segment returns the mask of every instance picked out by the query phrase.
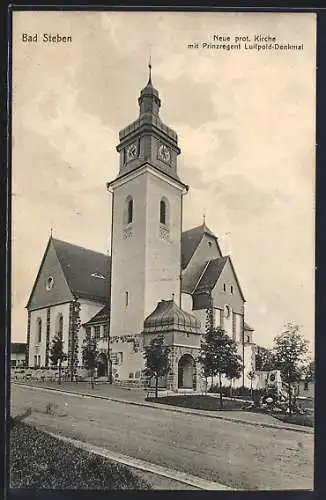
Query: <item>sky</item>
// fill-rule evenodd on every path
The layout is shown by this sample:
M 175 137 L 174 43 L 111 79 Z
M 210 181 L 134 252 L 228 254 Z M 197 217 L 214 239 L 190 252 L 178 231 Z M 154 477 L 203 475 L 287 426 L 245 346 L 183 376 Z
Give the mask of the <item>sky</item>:
M 191 188 L 184 201 L 183 230 L 202 224 L 204 212 L 207 226 L 217 235 L 222 252 L 230 255 L 246 299 L 246 320 L 255 330 L 255 342 L 268 347 L 289 321 L 299 324 L 305 337 L 314 342 L 314 223 L 315 163 L 315 43 L 316 19 L 314 14 L 300 13 L 46 12 L 13 12 L 12 142 L 12 341 L 26 341 L 27 313 L 25 307 L 52 229 L 54 237 L 104 253 L 110 249 L 111 199 L 105 185 L 118 174 L 118 131 L 138 117 L 138 97 L 148 78 L 148 60 L 151 53 L 153 83 L 161 97 L 160 119 L 177 132 L 182 153 L 178 160 L 178 175 Z M 243 43 L 240 50 L 201 49 L 201 42 L 214 43 L 213 34 L 233 37 L 259 34 L 275 36 L 279 43 L 303 44 L 303 50 L 246 50 Z M 43 32 L 72 36 L 72 43 L 42 43 Z M 38 42 L 22 42 L 22 34 L 38 34 Z M 200 49 L 189 49 L 188 44 L 199 42 Z

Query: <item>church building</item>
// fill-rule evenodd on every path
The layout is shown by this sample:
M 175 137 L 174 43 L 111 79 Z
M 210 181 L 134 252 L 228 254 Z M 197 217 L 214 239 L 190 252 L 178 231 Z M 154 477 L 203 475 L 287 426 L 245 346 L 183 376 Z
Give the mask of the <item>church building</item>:
M 205 220 L 197 227 L 182 232 L 183 199 L 190 190 L 178 173 L 177 160 L 180 151 L 176 132 L 162 122 L 159 115 L 161 103 L 158 92 L 152 84 L 150 66 L 149 81 L 139 94 L 139 117 L 120 131 L 117 149 L 119 156 L 119 169 L 115 178 L 106 184 L 112 199 L 111 256 L 106 255 L 50 237 L 28 302 L 27 361 L 29 366 L 50 366 L 49 351 L 53 337 L 58 334 L 63 338 L 64 350 L 68 354 L 67 366 L 82 366 L 82 344 L 87 335 L 94 336 L 97 340 L 99 354 L 98 377 L 112 375 L 114 381 L 141 380 L 144 365 L 143 348 L 156 336 L 163 335 L 165 343 L 170 347 L 170 371 L 165 381 L 166 387 L 171 390 L 200 388 L 199 368 L 196 361 L 209 312 L 213 312 L 214 326 L 220 326 L 237 342 L 239 353 L 244 361 L 243 375 L 233 386 L 249 385 L 247 373 L 254 368 L 254 355 L 253 330 L 245 321 L 245 299 L 230 256 L 222 254 L 217 237 L 207 226 Z

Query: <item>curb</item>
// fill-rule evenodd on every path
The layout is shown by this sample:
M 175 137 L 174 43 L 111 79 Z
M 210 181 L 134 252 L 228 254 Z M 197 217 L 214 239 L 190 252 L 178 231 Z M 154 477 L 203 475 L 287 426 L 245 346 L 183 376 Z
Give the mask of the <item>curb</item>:
M 129 456 L 118 453 L 81 441 L 53 433 L 42 429 L 42 431 L 49 435 L 62 441 L 67 442 L 77 447 L 93 454 L 101 456 L 124 465 L 141 471 L 150 472 L 158 476 L 162 476 L 187 485 L 192 486 L 201 490 L 235 490 L 237 489 L 212 481 L 206 480 L 191 474 L 172 469 Z
M 314 429 L 312 428 L 302 426 L 302 428 L 290 426 L 273 424 L 261 422 L 251 421 L 239 418 L 229 417 L 209 413 L 205 410 L 188 409 L 159 403 L 152 403 L 132 401 L 94 394 L 86 394 L 62 390 L 56 388 L 40 387 L 14 382 L 15 385 L 45 391 L 51 391 L 68 395 L 73 395 L 77 397 L 86 397 L 105 400 L 130 405 L 148 407 L 173 412 L 194 415 L 236 423 L 240 423 L 249 425 L 259 427 L 283 430 L 287 430 L 295 432 L 310 434 L 314 434 Z

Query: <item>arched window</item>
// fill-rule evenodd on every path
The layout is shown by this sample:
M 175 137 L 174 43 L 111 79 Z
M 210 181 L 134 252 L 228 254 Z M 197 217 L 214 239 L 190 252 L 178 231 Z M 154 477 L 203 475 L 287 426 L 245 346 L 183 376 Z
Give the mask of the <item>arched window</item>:
M 63 337 L 63 317 L 62 313 L 60 313 L 57 315 L 56 322 L 56 335 L 62 339 Z
M 128 196 L 125 201 L 125 204 L 123 216 L 123 220 L 124 224 L 129 224 L 133 222 L 134 210 L 134 205 L 133 200 L 131 196 Z
M 162 199 L 160 202 L 160 223 L 165 224 L 166 226 L 167 222 L 167 208 L 165 200 Z
M 42 322 L 41 318 L 37 318 L 37 343 L 41 343 L 42 337 Z

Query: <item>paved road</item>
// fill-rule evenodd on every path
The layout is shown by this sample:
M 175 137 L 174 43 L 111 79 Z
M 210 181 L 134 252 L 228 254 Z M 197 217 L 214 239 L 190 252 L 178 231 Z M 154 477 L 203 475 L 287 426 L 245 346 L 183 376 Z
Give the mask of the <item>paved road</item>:
M 12 413 L 16 414 L 30 406 L 34 411 L 30 419 L 39 426 L 51 431 L 147 461 L 193 474 L 206 479 L 242 489 L 313 489 L 313 435 L 293 432 L 285 430 L 260 428 L 243 424 L 203 418 L 196 415 L 188 415 L 92 398 L 85 398 L 57 393 L 49 393 L 26 387 L 12 385 Z M 46 415 L 45 409 L 48 402 L 54 402 L 57 406 L 57 412 L 63 416 Z

